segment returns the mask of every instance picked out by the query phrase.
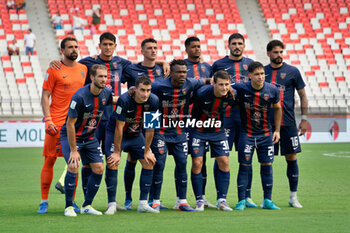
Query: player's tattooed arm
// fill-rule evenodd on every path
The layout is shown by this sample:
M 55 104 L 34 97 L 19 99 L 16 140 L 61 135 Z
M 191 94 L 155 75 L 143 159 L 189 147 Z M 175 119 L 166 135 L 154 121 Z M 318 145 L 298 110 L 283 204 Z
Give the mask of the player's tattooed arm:
M 278 103 L 274 104 L 273 105 L 274 112 L 275 130 L 273 134 L 273 144 L 276 144 L 280 139 L 280 128 L 282 117 L 282 109 L 280 101 Z
M 111 165 L 112 166 L 116 166 L 120 164 L 121 150 L 121 143 L 123 136 L 123 128 L 125 124 L 125 122 L 123 121 L 116 120 L 116 124 L 114 140 L 114 151 L 107 159 L 107 163 Z
M 68 116 L 66 125 L 67 127 L 67 133 L 68 141 L 71 152 L 70 151 L 70 156 L 68 160 L 68 165 L 69 167 L 74 169 L 79 168 L 80 155 L 77 149 L 76 143 L 76 139 L 75 124 L 77 120 L 77 118 L 73 118 L 69 116 Z
M 308 100 L 306 95 L 305 88 L 301 88 L 303 89 L 298 90 L 298 94 L 300 98 L 301 111 L 302 119 L 299 125 L 299 127 L 298 129 L 300 133 L 299 134 L 300 136 L 305 134 L 307 130 L 307 123 L 308 105 Z

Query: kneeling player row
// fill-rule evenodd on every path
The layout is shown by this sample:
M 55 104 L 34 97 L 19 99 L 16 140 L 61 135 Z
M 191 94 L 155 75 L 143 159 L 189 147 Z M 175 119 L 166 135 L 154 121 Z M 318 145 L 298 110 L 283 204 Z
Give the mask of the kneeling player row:
M 259 148 L 258 152 L 259 160 L 266 171 L 262 172 L 265 203 L 264 208 L 278 209 L 271 201 L 272 181 L 272 164 L 273 158 L 272 143 L 278 142 L 281 117 L 281 111 L 277 88 L 264 82 L 264 70 L 262 64 L 254 61 L 249 67 L 251 82 L 231 85 L 236 91 L 230 90 L 230 79 L 228 74 L 222 71 L 214 74 L 214 85 L 202 85 L 209 84 L 208 80 L 186 79 L 186 63 L 181 60 L 174 60 L 171 64 L 171 77 L 153 83 L 151 95 L 151 80 L 146 77 L 141 77 L 136 80 L 136 89 L 131 97 L 128 92 L 120 97 L 115 110 L 107 128 L 106 152 L 107 158 L 107 169 L 106 176 L 107 190 L 114 193 L 114 200 L 108 200 L 110 204 L 106 213 L 111 214 L 116 211 L 115 196 L 117 181 L 116 171 L 120 162 L 121 149 L 129 153 L 128 163 L 139 160 L 142 165 L 142 170 L 140 180 L 140 199 L 138 211 L 157 213 L 160 208 L 160 192 L 167 149 L 173 155 L 176 163 L 175 176 L 179 210 L 187 211 L 204 210 L 204 201 L 202 197 L 202 178 L 199 171 L 206 141 L 211 146 L 212 156 L 216 159 L 214 176 L 217 190 L 218 210 L 232 210 L 225 201 L 230 180 L 228 161 L 229 149 L 223 125 L 219 127 L 199 128 L 190 129 L 190 151 L 193 158 L 192 177 L 192 182 L 197 201 L 196 209 L 191 208 L 187 203 L 186 197 L 187 179 L 186 167 L 187 157 L 187 142 L 185 129 L 179 127 L 159 128 L 154 134 L 154 129 L 145 129 L 144 137 L 142 132 L 143 113 L 159 110 L 163 116 L 163 122 L 170 121 L 180 121 L 189 111 L 190 98 L 193 94 L 194 105 L 192 112 L 192 118 L 198 120 L 216 119 L 221 122 L 226 106 L 235 104 L 237 98 L 241 111 L 241 119 L 243 123 L 239 146 L 240 176 L 246 176 L 242 167 L 250 165 L 254 147 Z M 90 165 L 92 171 L 88 178 L 85 195 L 85 201 L 82 209 L 86 213 L 97 214 L 91 205 L 100 183 L 103 170 L 102 154 L 94 134 L 105 105 L 112 102 L 111 96 L 105 91 L 103 78 L 107 71 L 98 65 L 92 84 L 81 89 L 73 97 L 71 102 L 67 120 L 61 132 L 61 141 L 63 153 L 68 164 L 68 170 L 65 182 L 66 192 L 66 216 L 75 216 L 72 200 L 80 155 L 84 166 Z M 272 103 L 275 111 L 275 130 L 272 135 L 268 111 Z M 147 199 L 152 187 L 153 207 L 148 206 Z M 241 200 L 236 208 L 246 199 L 239 190 Z M 159 165 L 156 170 L 155 164 Z

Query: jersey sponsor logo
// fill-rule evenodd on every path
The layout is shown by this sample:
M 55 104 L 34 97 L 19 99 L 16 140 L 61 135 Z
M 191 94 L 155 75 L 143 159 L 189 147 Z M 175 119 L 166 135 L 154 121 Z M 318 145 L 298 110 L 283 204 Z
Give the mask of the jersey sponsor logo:
M 260 124 L 261 114 L 260 112 L 254 112 L 253 117 L 253 119 L 251 120 L 255 121 L 256 125 L 259 125 Z
M 88 123 L 89 127 L 94 127 L 95 126 L 97 122 L 96 123 L 96 119 L 91 119 Z
M 286 77 L 286 73 L 281 73 L 280 75 L 281 79 L 284 79 Z
M 248 70 L 248 65 L 247 64 L 243 64 L 243 68 L 244 70 Z
M 156 69 L 156 72 L 159 77 L 161 74 L 161 70 L 160 69 Z
M 122 110 L 122 107 L 120 106 L 118 106 L 116 110 L 117 115 L 118 114 L 121 114 Z
M 264 99 L 267 101 L 269 98 L 269 94 L 265 93 L 264 95 Z
M 112 64 L 115 70 L 116 68 L 117 70 L 118 65 L 117 62 L 113 62 Z
M 72 109 L 75 109 L 77 103 L 73 100 L 70 105 L 71 110 Z
M 143 120 L 143 124 L 145 129 L 159 129 L 161 125 L 161 121 L 160 118 L 161 114 L 158 109 L 157 111 L 149 112 L 144 112 Z

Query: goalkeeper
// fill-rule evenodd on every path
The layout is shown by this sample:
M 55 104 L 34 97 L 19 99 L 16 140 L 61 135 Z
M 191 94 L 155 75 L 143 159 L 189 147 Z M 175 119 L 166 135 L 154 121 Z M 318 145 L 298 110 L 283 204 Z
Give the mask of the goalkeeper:
M 71 98 L 77 90 L 84 86 L 87 73 L 87 67 L 76 62 L 78 55 L 78 45 L 77 40 L 73 37 L 67 37 L 61 41 L 60 45 L 63 58 L 61 61 L 62 65 L 62 69 L 56 70 L 52 68 L 48 68 L 42 89 L 42 96 L 41 100 L 44 117 L 43 120 L 45 123 L 45 138 L 43 151 L 43 155 L 45 158 L 43 167 L 41 173 L 41 202 L 38 213 L 43 214 L 47 213 L 48 209 L 48 196 L 53 176 L 53 167 L 57 158 L 62 156 L 60 141 L 60 130 L 65 121 Z M 76 207 L 76 211 L 78 212 L 80 208 Z M 50 102 L 50 96 L 51 98 L 51 105 Z

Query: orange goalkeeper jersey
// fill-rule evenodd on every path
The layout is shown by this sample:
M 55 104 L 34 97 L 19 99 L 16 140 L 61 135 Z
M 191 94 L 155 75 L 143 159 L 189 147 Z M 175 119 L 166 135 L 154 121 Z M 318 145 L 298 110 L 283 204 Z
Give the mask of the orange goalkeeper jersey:
M 61 126 L 64 124 L 68 110 L 71 98 L 76 91 L 80 88 L 84 86 L 85 81 L 87 73 L 87 66 L 78 63 L 73 67 L 69 67 L 63 64 L 61 69 L 59 70 L 48 68 L 44 82 L 42 88 L 51 92 L 51 96 L 50 113 L 53 121 L 57 126 Z

